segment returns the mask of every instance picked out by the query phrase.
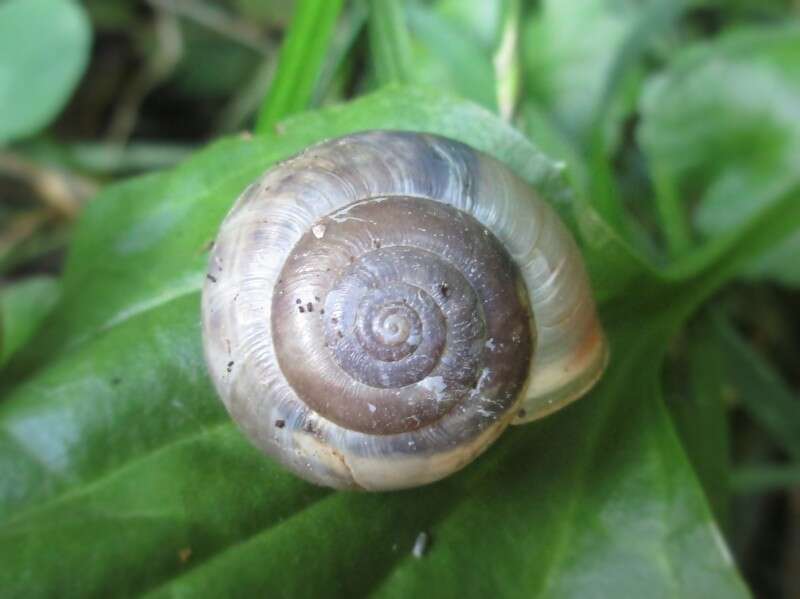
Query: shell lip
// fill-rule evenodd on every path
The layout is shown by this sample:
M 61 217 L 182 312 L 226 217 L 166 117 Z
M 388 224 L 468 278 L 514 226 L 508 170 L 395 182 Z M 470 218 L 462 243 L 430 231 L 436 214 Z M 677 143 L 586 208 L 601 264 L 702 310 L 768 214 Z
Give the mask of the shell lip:
M 548 416 L 584 397 L 593 389 L 604 374 L 610 362 L 611 354 L 608 342 L 598 324 L 596 341 L 590 359 L 580 370 L 579 374 L 573 377 L 567 385 L 553 389 L 548 392 L 529 396 L 523 395 L 521 406 L 511 424 L 516 426 L 530 423 Z M 530 378 L 534 379 L 536 375 L 534 356 L 534 365 Z

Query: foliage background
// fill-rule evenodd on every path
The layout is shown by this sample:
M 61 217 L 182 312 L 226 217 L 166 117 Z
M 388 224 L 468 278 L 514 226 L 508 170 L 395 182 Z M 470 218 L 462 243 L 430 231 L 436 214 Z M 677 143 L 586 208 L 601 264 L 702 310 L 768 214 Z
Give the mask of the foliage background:
M 572 596 L 788 597 L 800 594 L 800 443 L 798 286 L 800 282 L 800 8 L 790 0 L 414 0 L 257 2 L 253 0 L 3 0 L 0 4 L 0 550 L 0 587 L 7 596 L 179 595 L 362 596 Z M 414 129 L 448 135 L 497 156 L 554 203 L 582 244 L 613 351 L 609 372 L 588 398 L 541 422 L 511 430 L 477 462 L 452 478 L 422 489 L 379 495 L 329 492 L 294 479 L 250 447 L 214 398 L 201 358 L 198 309 L 207 249 L 223 216 L 241 189 L 265 168 L 318 140 L 370 128 Z M 420 531 L 431 539 L 421 559 L 410 554 Z

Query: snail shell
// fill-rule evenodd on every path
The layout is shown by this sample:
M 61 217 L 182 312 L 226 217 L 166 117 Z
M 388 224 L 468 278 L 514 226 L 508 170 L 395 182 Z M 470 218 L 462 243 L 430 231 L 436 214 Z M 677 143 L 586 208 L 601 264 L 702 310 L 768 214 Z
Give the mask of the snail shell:
M 472 461 L 511 423 L 525 422 L 550 413 L 586 392 L 601 375 L 608 354 L 578 247 L 553 210 L 502 164 L 454 140 L 408 132 L 371 131 L 324 142 L 274 167 L 246 189 L 223 222 L 213 250 L 203 294 L 203 328 L 206 359 L 216 388 L 231 415 L 255 444 L 306 480 L 333 487 L 381 490 L 409 487 L 436 481 Z

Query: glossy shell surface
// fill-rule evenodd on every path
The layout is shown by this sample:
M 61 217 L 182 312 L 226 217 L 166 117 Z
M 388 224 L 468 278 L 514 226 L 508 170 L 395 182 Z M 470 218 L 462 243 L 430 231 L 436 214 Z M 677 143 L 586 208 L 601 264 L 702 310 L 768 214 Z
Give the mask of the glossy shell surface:
M 578 247 L 551 208 L 502 164 L 458 142 L 435 136 L 404 132 L 372 131 L 324 142 L 270 169 L 242 194 L 221 226 L 213 251 L 203 294 L 203 332 L 206 357 L 212 379 L 229 412 L 256 445 L 302 477 L 330 487 L 381 490 L 414 486 L 435 481 L 473 461 L 508 425 L 541 417 L 583 394 L 599 377 L 607 361 L 606 348 Z

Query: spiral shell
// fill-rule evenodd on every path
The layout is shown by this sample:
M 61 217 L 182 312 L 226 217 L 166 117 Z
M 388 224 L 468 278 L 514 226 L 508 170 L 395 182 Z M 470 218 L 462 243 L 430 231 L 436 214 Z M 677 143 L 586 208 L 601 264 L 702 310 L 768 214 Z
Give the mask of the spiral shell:
M 332 487 L 380 490 L 408 487 L 435 481 L 473 461 L 512 421 L 522 422 L 545 415 L 584 393 L 600 376 L 608 355 L 578 248 L 551 208 L 503 165 L 458 142 L 435 136 L 404 132 L 371 131 L 322 143 L 271 169 L 243 193 L 223 223 L 216 241 L 203 294 L 203 331 L 207 364 L 217 390 L 232 416 L 258 446 L 305 479 Z

